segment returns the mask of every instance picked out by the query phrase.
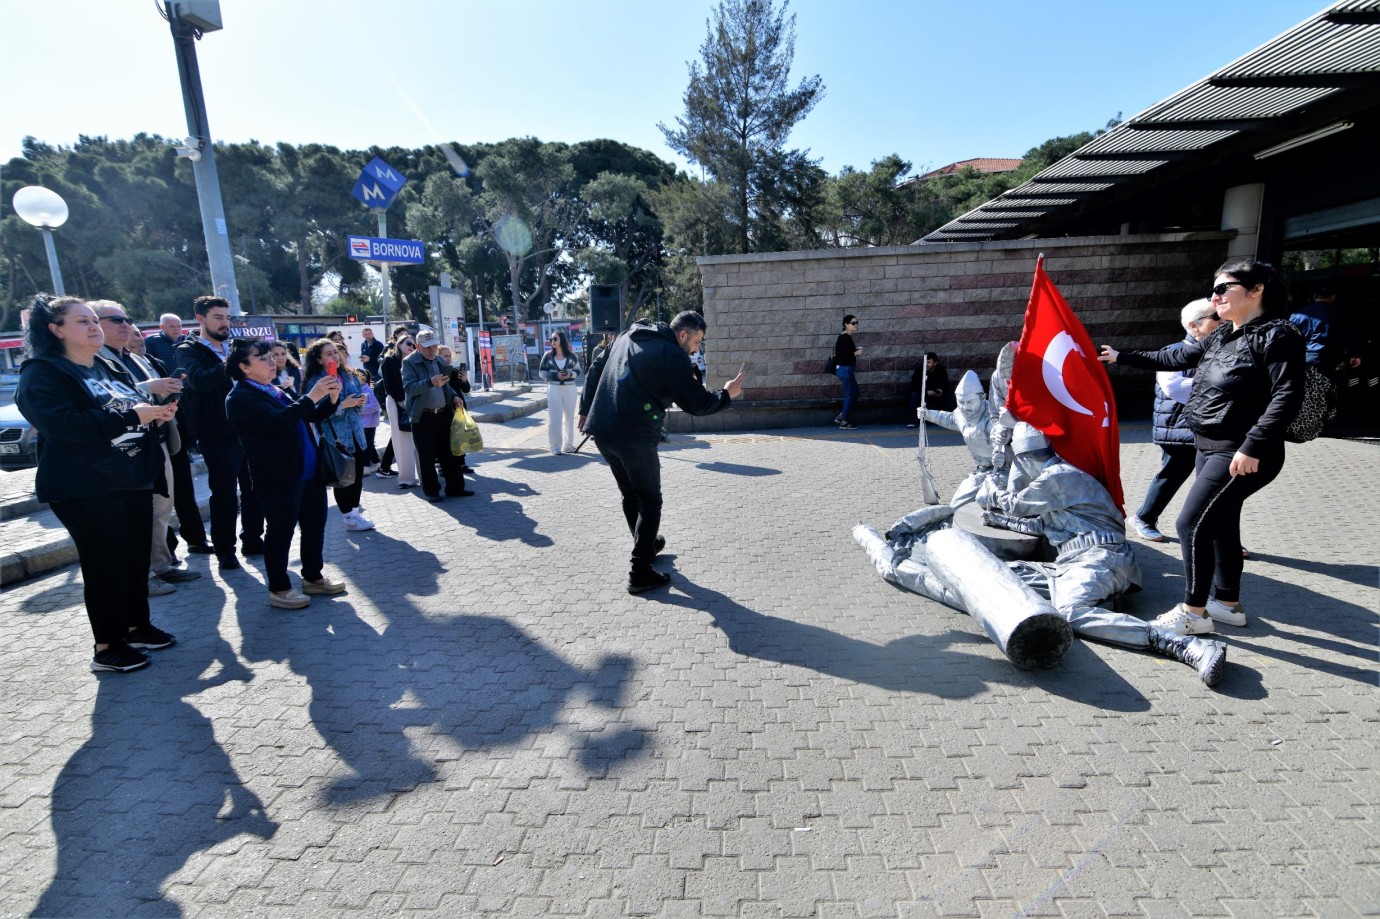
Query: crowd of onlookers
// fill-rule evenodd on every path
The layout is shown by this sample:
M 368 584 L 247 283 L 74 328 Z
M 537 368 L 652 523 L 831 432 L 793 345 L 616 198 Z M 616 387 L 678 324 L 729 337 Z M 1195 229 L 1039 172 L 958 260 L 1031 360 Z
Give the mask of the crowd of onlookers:
M 434 331 L 397 328 L 387 346 L 366 329 L 360 352 L 352 356 L 338 331 L 299 350 L 289 342 L 231 337 L 230 304 L 220 297 L 199 297 L 193 306 L 197 329 L 185 336 L 178 316 L 161 316 L 159 331 L 145 339 L 119 303 L 41 295 L 33 305 L 16 403 L 39 433 L 36 497 L 49 504 L 76 543 L 94 640 L 93 671 L 127 672 L 148 665 L 147 651 L 171 646 L 175 637 L 151 624 L 148 600 L 202 576 L 179 563 L 178 552 L 214 555 L 221 572 L 241 569 L 240 556 L 263 556 L 271 606 L 293 610 L 307 605 L 312 595 L 340 593 L 345 587 L 323 575 L 324 531 L 329 518 L 327 487 L 345 530 L 373 529 L 361 505 L 364 477 L 397 478 L 399 489 L 419 487 L 431 502 L 472 494 L 463 479 L 474 471 L 450 447 L 451 420 L 471 389 L 464 365 L 456 366 Z M 210 488 L 209 529 L 196 503 L 190 455 L 199 450 Z M 295 587 L 287 572 L 293 535 L 300 535 L 301 587 Z M 374 442 L 385 402 L 392 436 L 381 454 Z

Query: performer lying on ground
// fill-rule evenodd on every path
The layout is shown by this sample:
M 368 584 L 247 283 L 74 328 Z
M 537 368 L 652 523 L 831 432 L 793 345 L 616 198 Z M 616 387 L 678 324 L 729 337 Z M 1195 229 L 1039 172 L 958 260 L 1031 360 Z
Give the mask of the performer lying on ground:
M 1175 635 L 1135 617 L 1108 609 L 1123 594 L 1140 589 L 1140 573 L 1131 548 L 1126 544 L 1122 517 L 1102 483 L 1056 456 L 1039 430 L 1018 423 L 1012 441 L 1015 454 L 1008 491 L 987 487 L 978 498 L 985 524 L 1046 537 L 1058 552 L 1055 563 L 1013 562 L 1008 565 L 1030 586 L 1049 599 L 1077 635 L 1126 647 L 1147 650 L 1193 665 L 1207 686 L 1219 682 L 1226 659 L 1226 646 L 1218 642 Z M 860 525 L 853 532 L 883 576 L 925 596 L 962 610 L 955 584 L 948 583 L 924 562 L 923 543 L 933 531 L 950 525 L 948 508 L 923 508 L 897 522 L 884 543 L 872 528 Z M 975 572 L 991 561 L 974 559 Z

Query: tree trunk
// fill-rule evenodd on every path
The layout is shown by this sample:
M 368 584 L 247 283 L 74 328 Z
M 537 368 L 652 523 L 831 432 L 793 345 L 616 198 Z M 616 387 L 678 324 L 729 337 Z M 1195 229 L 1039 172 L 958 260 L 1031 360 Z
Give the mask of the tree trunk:
M 300 307 L 303 315 L 312 315 L 311 280 L 307 260 L 307 241 L 305 237 L 296 240 L 299 287 Z

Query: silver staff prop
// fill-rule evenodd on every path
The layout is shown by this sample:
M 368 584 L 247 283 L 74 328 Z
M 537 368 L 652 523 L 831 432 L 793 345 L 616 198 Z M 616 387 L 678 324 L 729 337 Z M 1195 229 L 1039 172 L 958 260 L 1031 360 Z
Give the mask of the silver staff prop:
M 926 406 L 928 366 L 926 360 L 922 365 L 922 381 L 920 405 L 917 415 L 918 433 L 917 460 L 920 468 L 922 500 L 928 505 L 938 505 L 940 500 L 935 483 L 927 464 L 927 432 L 924 414 Z

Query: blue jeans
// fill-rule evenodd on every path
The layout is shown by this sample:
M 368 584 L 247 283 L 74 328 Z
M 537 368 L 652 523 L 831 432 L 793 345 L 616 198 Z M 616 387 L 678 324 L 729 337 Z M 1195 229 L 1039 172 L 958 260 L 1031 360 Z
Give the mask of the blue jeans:
M 851 409 L 860 396 L 860 389 L 856 379 L 856 369 L 852 366 L 838 366 L 835 371 L 843 387 L 843 405 L 840 415 L 842 422 L 851 422 Z

